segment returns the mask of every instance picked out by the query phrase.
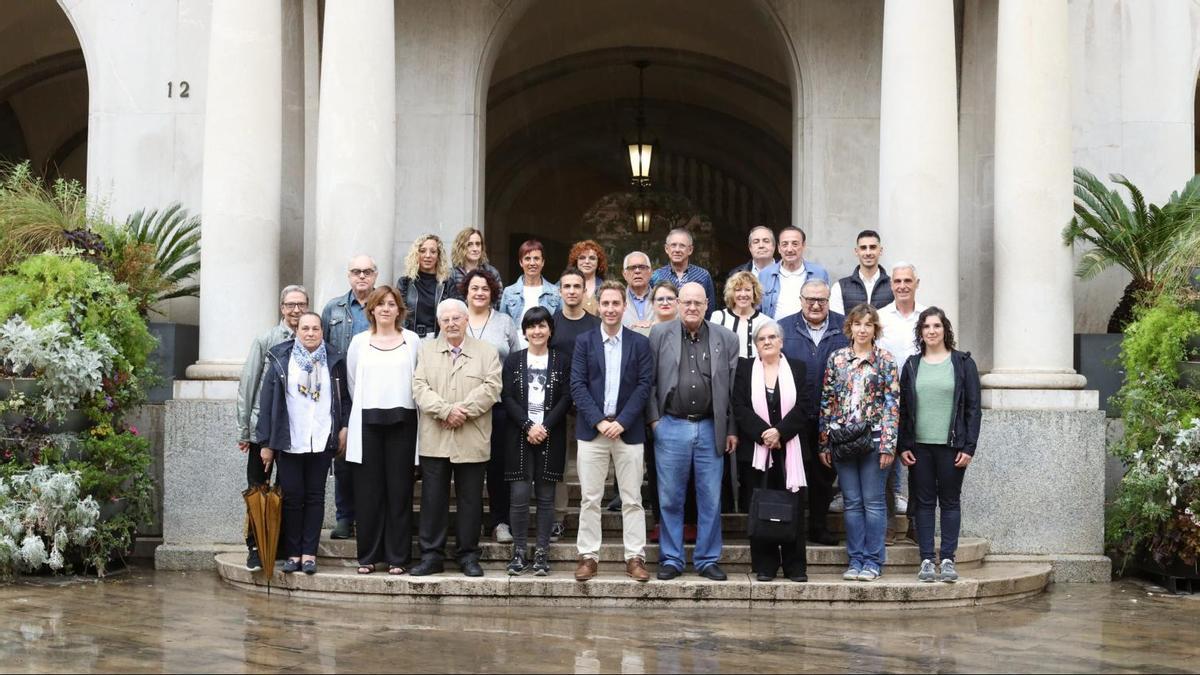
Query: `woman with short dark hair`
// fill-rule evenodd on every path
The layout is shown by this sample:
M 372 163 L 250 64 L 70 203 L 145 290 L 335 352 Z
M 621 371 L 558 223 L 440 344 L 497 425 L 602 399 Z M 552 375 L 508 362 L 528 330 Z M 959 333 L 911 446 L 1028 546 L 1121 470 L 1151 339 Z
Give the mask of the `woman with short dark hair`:
M 879 577 L 886 557 L 885 538 L 887 515 L 884 488 L 885 477 L 894 460 L 898 421 L 899 377 L 892 356 L 875 344 L 883 332 L 878 312 L 869 304 L 860 304 L 847 313 L 844 329 L 852 344 L 831 354 L 824 374 L 819 430 L 820 459 L 825 466 L 836 468 L 844 500 L 844 516 L 849 564 L 842 577 L 847 580 L 873 581 Z
M 525 312 L 521 328 L 530 347 L 510 353 L 504 364 L 502 404 L 506 410 L 509 427 L 505 475 L 510 487 L 510 516 L 513 551 L 507 571 L 511 575 L 520 575 L 530 569 L 527 546 L 531 492 L 537 498 L 537 534 L 532 566 L 535 575 L 544 576 L 550 572 L 548 549 L 555 518 L 554 500 L 557 483 L 563 479 L 566 457 L 566 414 L 570 405 L 569 380 L 570 365 L 564 352 L 549 347 L 555 329 L 553 317 L 546 308 L 536 307 Z
M 523 273 L 514 283 L 504 289 L 499 309 L 512 319 L 515 325 L 520 323 L 525 312 L 535 306 L 544 307 L 552 313 L 561 306 L 561 297 L 557 286 L 544 278 L 542 274 L 545 265 L 544 248 L 540 241 L 534 239 L 523 242 L 518 250 L 518 261 Z
M 921 352 L 910 357 L 904 365 L 900 380 L 900 414 L 898 447 L 901 461 L 910 468 L 910 493 L 913 498 L 918 543 L 922 560 L 917 579 L 924 582 L 941 581 L 952 583 L 958 580 L 955 559 L 961 523 L 960 494 L 965 471 L 975 453 L 981 422 L 980 380 L 977 367 L 970 354 L 958 351 L 951 322 L 939 307 L 929 307 L 919 315 L 915 330 L 916 343 Z M 941 544 L 938 559 L 934 558 L 934 512 L 938 507 L 940 511 Z

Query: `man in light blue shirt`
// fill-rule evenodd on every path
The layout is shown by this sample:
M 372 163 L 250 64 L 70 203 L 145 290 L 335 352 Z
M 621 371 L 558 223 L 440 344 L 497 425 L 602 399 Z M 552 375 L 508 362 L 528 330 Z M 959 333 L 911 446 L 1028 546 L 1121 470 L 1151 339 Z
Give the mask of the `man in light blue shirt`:
M 577 336 L 572 362 L 571 391 L 577 410 L 575 434 L 578 441 L 577 468 L 581 491 L 581 499 L 577 545 L 579 560 L 575 575 L 577 581 L 587 581 L 597 574 L 602 533 L 601 520 L 601 502 L 610 462 L 615 464 L 617 485 L 622 501 L 623 537 L 627 575 L 639 582 L 649 581 L 650 576 L 645 567 L 646 530 L 641 490 L 644 474 L 645 407 L 651 388 L 653 366 L 648 339 L 621 325 L 626 305 L 626 289 L 621 283 L 609 280 L 599 286 L 599 310 L 602 326 Z

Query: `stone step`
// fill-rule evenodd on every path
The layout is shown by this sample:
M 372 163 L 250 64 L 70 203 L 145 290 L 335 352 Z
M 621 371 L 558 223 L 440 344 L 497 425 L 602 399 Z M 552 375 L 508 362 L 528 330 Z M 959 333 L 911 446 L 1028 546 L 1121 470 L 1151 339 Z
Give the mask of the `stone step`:
M 806 548 L 808 561 L 812 572 L 842 573 L 849 562 L 844 546 L 821 546 L 811 545 Z M 355 566 L 356 546 L 354 540 L 333 540 L 323 537 L 318 547 L 318 556 L 335 565 Z M 743 538 L 724 540 L 720 564 L 729 571 L 748 571 L 750 567 L 750 550 L 748 541 Z M 896 544 L 887 548 L 886 569 L 915 573 L 920 563 L 919 551 L 913 544 Z M 988 553 L 988 541 L 978 538 L 961 538 L 956 558 L 959 569 L 966 569 L 979 564 Z M 493 569 L 503 569 L 511 557 L 512 545 L 481 541 L 481 566 Z M 602 568 L 621 571 L 624 565 L 624 549 L 618 536 L 606 537 L 598 555 Z M 551 544 L 548 551 L 551 562 L 572 567 L 579 556 L 573 536 Z M 659 559 L 659 545 L 648 542 L 646 548 L 646 560 L 652 563 Z M 419 560 L 421 554 L 415 542 L 412 551 L 412 560 Z M 689 559 L 695 546 L 684 545 Z M 453 559 L 447 565 L 454 567 Z M 452 547 L 447 551 L 452 555 Z
M 722 532 L 727 535 L 744 535 L 746 531 L 747 514 L 725 513 L 722 516 Z M 620 533 L 622 529 L 622 513 L 601 509 L 601 527 L 604 532 Z M 845 532 L 843 516 L 839 513 L 832 513 L 827 516 L 826 527 L 832 534 L 841 534 Z M 576 506 L 568 509 L 566 517 L 567 533 L 573 536 L 578 530 L 579 510 Z M 893 516 L 892 525 L 901 536 L 908 528 L 908 519 L 902 515 Z M 652 510 L 645 509 L 646 526 L 649 531 L 656 523 Z M 536 507 L 530 507 L 530 534 L 536 533 Z M 456 515 L 456 506 L 450 506 L 449 528 L 453 531 Z M 419 506 L 414 508 L 414 525 L 420 511 Z M 484 507 L 484 523 L 490 522 Z
M 956 584 L 918 582 L 909 574 L 887 573 L 875 582 L 848 582 L 833 574 L 810 573 L 808 583 L 795 583 L 782 579 L 760 583 L 748 574 L 731 573 L 728 582 L 713 582 L 689 573 L 670 581 L 635 582 L 619 572 L 604 571 L 587 583 L 575 582 L 572 569 L 556 569 L 547 577 L 510 577 L 500 570 L 486 570 L 484 577 L 468 578 L 455 571 L 425 577 L 391 576 L 381 572 L 359 576 L 354 569 L 325 565 L 317 575 L 275 573 L 270 580 L 269 593 L 346 601 L 380 601 L 410 604 L 439 604 L 594 607 L 695 606 L 742 608 L 773 606 L 870 609 L 918 609 L 971 606 L 1018 599 L 1042 592 L 1050 581 L 1051 565 L 1031 563 L 985 563 L 964 573 Z M 216 555 L 217 571 L 223 580 L 243 590 L 268 591 L 265 575 L 244 570 L 242 556 L 232 552 Z

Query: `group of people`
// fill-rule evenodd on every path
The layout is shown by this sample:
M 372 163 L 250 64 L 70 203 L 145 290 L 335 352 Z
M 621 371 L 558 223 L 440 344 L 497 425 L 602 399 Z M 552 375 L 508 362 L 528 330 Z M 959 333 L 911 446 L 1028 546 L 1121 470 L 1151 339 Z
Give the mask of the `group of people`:
M 585 582 L 598 574 L 605 486 L 614 471 L 627 576 L 648 582 L 643 483 L 648 480 L 657 522 L 657 579 L 670 580 L 686 570 L 685 527 L 694 527 L 693 569 L 702 577 L 722 582 L 722 503 L 772 523 L 771 536 L 751 534 L 752 567 L 757 579 L 807 581 L 806 542 L 836 544 L 825 524 L 837 481 L 843 503 L 849 580 L 872 581 L 883 573 L 894 459 L 908 467 L 923 581 L 954 581 L 962 478 L 975 450 L 980 418 L 979 376 L 971 355 L 957 350 L 950 320 L 941 309 L 916 304 L 917 272 L 912 264 L 896 263 L 889 276 L 880 266 L 881 238 L 871 229 L 858 234 L 854 250 L 860 265 L 833 285 L 823 267 L 804 259 L 805 234 L 797 227 L 749 232 L 750 261 L 729 273 L 720 310 L 711 272 L 690 262 L 694 240 L 686 229 L 671 230 L 664 244 L 668 264 L 654 270 L 646 252 L 625 254 L 618 282 L 603 248 L 592 240 L 575 243 L 556 285 L 544 277 L 545 253 L 540 241 L 525 241 L 516 253 L 522 276 L 507 287 L 488 260 L 483 232 L 470 227 L 457 234 L 449 253 L 435 234 L 414 241 L 396 286 L 377 285 L 378 267 L 369 255 L 348 262 L 349 291 L 312 313 L 305 288 L 287 285 L 280 294 L 281 322 L 254 340 L 239 387 L 240 448 L 248 453 L 247 482 L 266 483 L 275 464 L 284 496 L 283 571 L 315 573 L 327 474 L 333 463 L 337 525 L 330 537 L 356 539 L 358 573 L 429 575 L 444 571 L 453 479 L 456 563 L 466 576 L 483 575 L 479 562 L 485 488 L 489 506 L 487 529 L 498 542 L 513 544 L 508 574 L 550 573 L 549 545 L 564 535 L 569 478 L 577 475 L 580 491 L 575 579 Z M 413 492 L 418 476 L 422 483 L 417 531 L 419 559 L 412 560 Z M 757 503 L 760 497 L 789 503 L 788 517 Z M 254 542 L 248 538 L 248 570 L 262 567 Z M 940 506 L 941 548 L 934 552 L 934 516 Z M 537 507 L 533 550 L 528 548 L 531 504 Z

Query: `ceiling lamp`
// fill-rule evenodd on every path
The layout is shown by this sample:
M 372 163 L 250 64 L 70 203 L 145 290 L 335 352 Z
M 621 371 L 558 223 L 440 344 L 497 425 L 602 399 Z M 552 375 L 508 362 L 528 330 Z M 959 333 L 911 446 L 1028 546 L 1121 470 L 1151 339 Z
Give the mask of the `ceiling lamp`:
M 639 84 L 636 121 L 636 138 L 634 143 L 626 143 L 628 151 L 631 171 L 631 183 L 638 188 L 650 187 L 650 171 L 654 144 L 644 140 L 645 117 L 644 112 L 644 70 L 650 65 L 648 60 L 640 60 L 633 63 L 639 70 Z
M 643 234 L 650 231 L 652 212 L 648 206 L 640 205 L 633 210 L 636 231 Z

